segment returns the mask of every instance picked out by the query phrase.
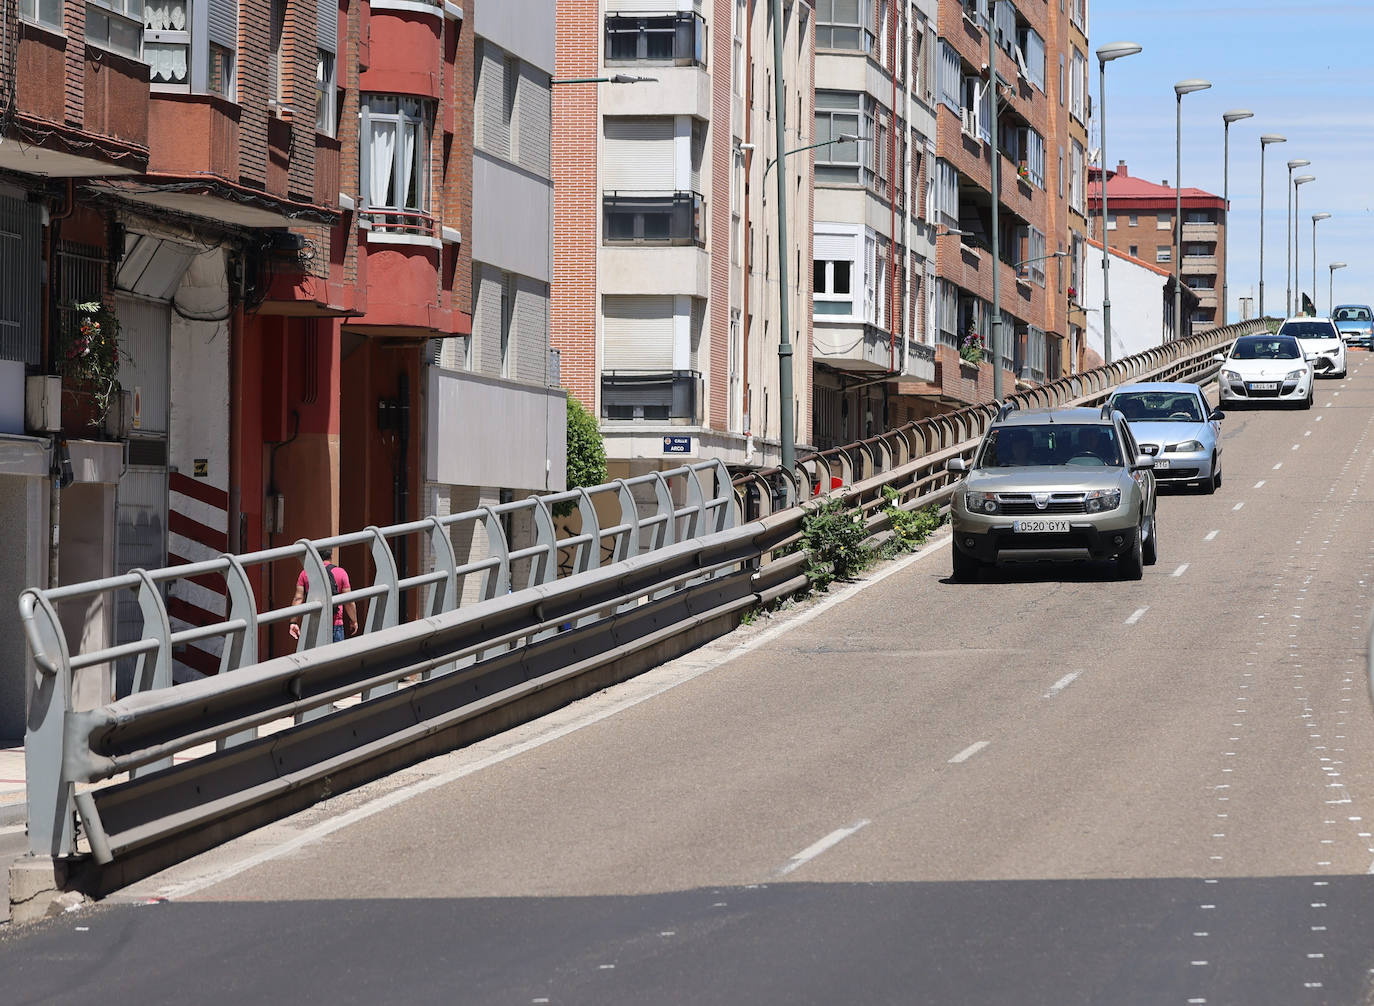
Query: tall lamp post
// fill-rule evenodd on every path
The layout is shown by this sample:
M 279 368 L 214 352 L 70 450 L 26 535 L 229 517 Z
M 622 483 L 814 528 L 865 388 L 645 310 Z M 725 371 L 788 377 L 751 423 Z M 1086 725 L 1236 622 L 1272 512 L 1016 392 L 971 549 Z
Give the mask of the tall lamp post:
M 1300 272 L 1300 252 L 1296 223 L 1300 214 L 1299 207 L 1299 186 L 1315 181 L 1315 175 L 1301 175 L 1294 179 L 1294 261 L 1293 266 L 1294 294 L 1293 314 L 1301 313 Z M 1315 299 L 1315 290 L 1312 295 Z
M 1321 212 L 1312 215 L 1312 268 L 1314 313 L 1316 309 L 1317 255 L 1317 223 L 1322 220 L 1330 219 L 1332 215 L 1327 212 Z M 1331 310 L 1330 298 L 1328 304 L 1328 315 Z
M 1265 190 L 1264 177 L 1265 152 L 1269 144 L 1286 142 L 1286 138 L 1278 134 L 1263 134 L 1260 138 L 1261 148 L 1260 194 L 1259 261 L 1260 268 L 1259 283 L 1259 300 L 1258 317 L 1264 317 L 1264 195 Z
M 1334 271 L 1338 269 L 1346 268 L 1348 263 L 1342 262 L 1329 263 L 1329 282 L 1328 299 L 1329 305 L 1334 305 L 1333 285 Z
M 1227 251 L 1229 230 L 1229 127 L 1231 123 L 1253 117 L 1253 111 L 1236 109 L 1223 113 L 1224 129 L 1224 177 L 1223 210 L 1225 218 L 1222 222 L 1223 250 L 1222 248 L 1223 277 L 1221 315 L 1220 322 L 1223 327 L 1227 324 L 1229 300 L 1227 274 L 1229 267 L 1229 256 Z
M 1109 288 L 1109 257 L 1107 223 L 1108 210 L 1107 183 L 1105 68 L 1105 63 L 1142 52 L 1142 46 L 1132 42 L 1113 42 L 1100 47 L 1095 51 L 1099 61 L 1099 95 L 1101 142 L 1099 156 L 1100 170 L 1102 243 L 1103 299 L 1102 312 L 1104 340 L 1104 360 L 1109 366 L 1112 362 L 1111 306 Z
M 1293 171 L 1297 168 L 1310 165 L 1310 159 L 1294 159 L 1287 162 L 1288 171 L 1286 232 L 1287 250 L 1285 281 L 1286 285 L 1285 318 L 1294 314 L 1292 293 L 1293 279 L 1294 214 L 1293 183 Z
M 994 27 L 998 0 L 994 0 L 989 6 L 988 22 L 984 27 L 987 36 L 988 54 L 987 58 L 990 119 L 991 250 L 992 288 L 993 294 L 990 347 L 992 358 L 993 380 L 993 396 L 995 401 L 1001 401 L 1003 393 L 1002 360 L 1002 324 L 1000 300 L 1000 167 L 999 134 L 997 50 Z
M 1176 196 L 1174 270 L 1175 287 L 1174 296 L 1174 310 L 1175 338 L 1181 337 L 1183 330 L 1181 314 L 1181 242 L 1182 228 L 1181 205 L 1181 104 L 1183 95 L 1207 89 L 1212 86 L 1209 81 L 1202 79 L 1189 79 L 1178 82 L 1173 86 L 1176 96 L 1176 161 L 1175 184 Z

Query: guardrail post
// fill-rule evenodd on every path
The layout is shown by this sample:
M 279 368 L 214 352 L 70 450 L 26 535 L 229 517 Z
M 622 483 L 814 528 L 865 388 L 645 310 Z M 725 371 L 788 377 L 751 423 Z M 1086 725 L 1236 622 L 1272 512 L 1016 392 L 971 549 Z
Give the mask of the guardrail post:
M 620 511 L 620 525 L 627 526 L 627 530 L 621 532 L 613 547 L 613 562 L 619 562 L 638 554 L 640 535 L 638 509 L 631 490 L 623 478 L 615 481 Z
M 172 675 L 171 634 L 170 620 L 159 588 L 145 569 L 135 569 L 130 571 L 139 578 L 138 601 L 142 618 L 142 632 L 145 639 L 151 637 L 158 641 L 157 649 L 151 653 L 142 653 L 138 655 L 132 692 L 136 693 L 172 687 L 173 681 Z M 172 766 L 172 759 L 168 757 L 130 771 L 130 778 L 136 778 Z
M 27 819 L 30 852 L 37 856 L 65 857 L 71 855 L 74 829 L 73 785 L 64 777 L 63 752 L 65 718 L 72 707 L 70 657 L 60 622 L 51 603 L 36 589 L 27 589 L 20 596 L 19 607 L 32 658 L 26 671 L 30 686 L 25 744 Z
M 689 511 L 686 515 L 686 530 L 681 539 L 697 538 L 705 532 L 705 522 L 704 522 L 706 499 L 703 488 L 695 470 L 689 467 L 683 472 L 686 485 L 686 507 Z
M 500 518 L 491 505 L 482 507 L 484 514 L 483 520 L 488 538 L 488 556 L 498 558 L 498 564 L 495 569 L 487 568 L 482 592 L 484 601 L 511 592 L 510 550 Z M 462 664 L 478 661 L 496 650 L 485 650 L 477 652 Z M 504 649 L 509 650 L 513 644 L 507 644 Z
M 676 542 L 676 510 L 672 500 L 671 490 L 665 477 L 661 472 L 652 472 L 656 503 L 656 516 L 668 518 L 655 525 L 651 533 L 651 541 L 646 551 L 655 551 Z
M 439 518 L 431 516 L 430 544 L 435 570 L 443 572 L 444 578 L 429 585 L 426 607 L 427 616 L 433 617 L 458 608 L 460 601 L 457 578 L 457 559 L 445 526 Z M 421 672 L 421 681 L 456 670 L 457 662 L 451 662 Z
M 258 615 L 251 581 L 238 557 L 226 553 L 221 557 L 229 564 L 224 574 L 229 599 L 227 620 L 243 620 L 245 629 L 226 634 L 220 664 L 220 674 L 226 674 L 258 662 Z M 257 735 L 257 728 L 251 728 L 217 741 L 216 748 L 221 751 L 255 739 Z
M 740 525 L 740 514 L 736 509 L 738 505 L 727 467 L 722 460 L 716 459 L 713 468 L 714 482 L 713 499 L 720 501 L 715 510 L 714 518 L 710 525 L 717 533 Z
M 306 602 L 319 604 L 318 610 L 302 615 L 296 652 L 331 643 L 333 638 L 333 609 L 330 603 L 331 595 L 331 575 L 318 551 L 309 539 L 300 539 L 295 543 L 305 549 L 301 561 L 307 580 Z
M 585 489 L 579 489 L 578 506 L 582 535 L 590 535 L 591 540 L 578 546 L 574 554 L 573 573 L 579 573 L 598 568 L 601 564 L 601 528 L 591 496 Z

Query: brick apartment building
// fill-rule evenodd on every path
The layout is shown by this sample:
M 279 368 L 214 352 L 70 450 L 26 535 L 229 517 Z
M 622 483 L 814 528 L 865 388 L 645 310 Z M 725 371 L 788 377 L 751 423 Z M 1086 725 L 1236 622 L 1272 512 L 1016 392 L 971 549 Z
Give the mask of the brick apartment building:
M 1184 285 L 1196 295 L 1197 303 L 1176 328 L 1182 337 L 1224 324 L 1221 301 L 1225 262 L 1224 254 L 1227 208 L 1223 198 L 1197 188 L 1185 187 L 1180 194 L 1166 181 L 1158 184 L 1130 175 L 1125 161 L 1120 161 L 1115 169 L 1107 172 L 1108 213 L 1106 227 L 1109 247 L 1134 257 L 1174 270 L 1173 258 L 1176 239 L 1181 238 L 1182 255 L 1178 271 Z M 1094 168 L 1088 202 L 1096 218 L 1101 212 L 1100 176 Z M 1181 196 L 1182 234 L 1176 233 L 1176 203 Z
M 806 291 L 811 257 L 810 152 L 778 159 L 774 143 L 773 17 L 771 3 L 722 0 L 655 6 L 629 0 L 562 0 L 558 4 L 557 84 L 554 89 L 556 217 L 552 339 L 560 354 L 563 385 L 599 417 L 612 474 L 634 474 L 717 457 L 734 466 L 775 465 L 779 458 L 779 280 L 775 188 L 779 171 L 788 180 L 788 296 L 795 438 L 800 444 L 811 442 L 811 316 Z M 784 6 L 785 114 L 790 150 L 809 144 L 812 121 L 812 10 L 810 4 L 789 2 Z M 617 75 L 652 79 L 636 83 L 610 82 Z
M 0 593 L 235 553 L 492 502 L 515 491 L 562 487 L 563 395 L 549 384 L 547 319 L 552 183 L 549 161 L 554 0 L 373 0 L 247 0 L 138 6 L 126 0 L 0 0 L 0 392 L 0 513 L 17 547 L 0 559 Z M 105 329 L 118 328 L 120 395 L 102 421 L 94 397 L 67 364 L 84 313 L 74 305 L 101 301 Z M 22 732 L 24 645 L 14 621 L 0 621 L 0 737 Z M 226 585 L 210 576 L 178 581 L 166 599 L 175 624 L 201 624 L 224 617 Z M 113 611 L 70 612 L 77 631 L 127 639 L 142 632 L 137 599 L 131 595 Z M 220 654 L 188 646 L 176 655 L 178 676 L 215 672 Z M 371 577 L 371 556 L 359 546 L 339 558 L 359 580 Z M 267 655 L 293 645 L 281 632 L 249 641 Z M 257 585 L 276 607 L 287 602 L 295 584 Z M 50 478 L 64 454 L 71 459 L 71 480 Z M 504 202 L 519 202 L 520 213 L 495 215 Z

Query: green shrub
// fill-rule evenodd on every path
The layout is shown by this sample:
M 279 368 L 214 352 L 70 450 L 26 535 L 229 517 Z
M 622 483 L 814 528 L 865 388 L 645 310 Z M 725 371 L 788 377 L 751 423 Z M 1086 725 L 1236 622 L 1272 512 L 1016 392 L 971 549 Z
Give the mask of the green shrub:
M 568 489 L 596 486 L 606 483 L 608 479 L 604 442 L 596 419 L 574 395 L 567 394 L 567 444 L 566 485 Z M 574 501 L 556 505 L 554 515 L 558 517 L 569 516 L 576 508 Z
M 943 522 L 938 507 L 933 504 L 917 510 L 904 510 L 898 504 L 901 495 L 891 487 L 884 487 L 883 491 L 886 502 L 884 513 L 890 518 L 893 535 L 883 549 L 883 554 L 888 557 L 914 550 L 924 543 Z
M 868 535 L 861 512 L 848 507 L 838 500 L 825 503 L 807 517 L 803 525 L 802 544 L 808 556 L 805 573 L 814 589 L 825 592 L 834 580 L 848 580 L 871 564 L 875 555 L 865 542 Z

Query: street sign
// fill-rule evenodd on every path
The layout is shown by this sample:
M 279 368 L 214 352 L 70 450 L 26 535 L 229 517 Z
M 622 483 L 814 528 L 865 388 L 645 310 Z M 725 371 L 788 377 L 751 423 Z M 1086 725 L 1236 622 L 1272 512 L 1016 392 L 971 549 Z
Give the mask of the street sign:
M 687 454 L 691 453 L 692 447 L 692 437 L 688 436 L 665 436 L 663 439 L 663 454 Z

